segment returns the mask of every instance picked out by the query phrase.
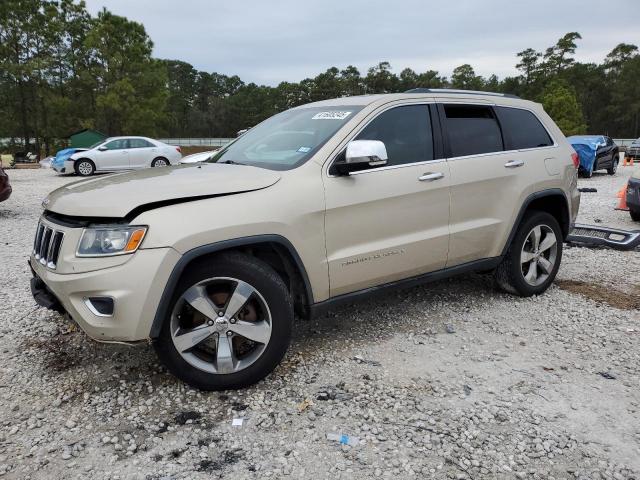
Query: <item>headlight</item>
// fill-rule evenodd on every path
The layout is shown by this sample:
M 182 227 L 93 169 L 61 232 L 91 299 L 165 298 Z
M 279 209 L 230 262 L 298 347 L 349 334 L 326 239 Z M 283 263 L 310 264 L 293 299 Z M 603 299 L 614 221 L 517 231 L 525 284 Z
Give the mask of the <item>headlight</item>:
M 147 231 L 147 227 L 141 226 L 127 226 L 119 227 L 97 227 L 84 229 L 77 249 L 76 256 L 81 257 L 88 257 L 109 256 L 133 253 L 138 249 Z

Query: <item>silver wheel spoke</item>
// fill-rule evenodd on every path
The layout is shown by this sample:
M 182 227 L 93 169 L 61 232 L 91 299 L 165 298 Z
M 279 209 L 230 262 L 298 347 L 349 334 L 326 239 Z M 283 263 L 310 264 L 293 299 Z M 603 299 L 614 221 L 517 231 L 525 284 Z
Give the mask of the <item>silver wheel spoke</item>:
M 217 371 L 220 373 L 232 373 L 235 368 L 235 356 L 233 352 L 232 340 L 231 337 L 224 334 L 220 334 L 217 341 L 216 364 Z
M 237 321 L 237 323 L 229 325 L 229 330 L 241 336 L 258 343 L 265 344 L 269 341 L 271 333 L 271 327 L 265 320 L 258 322 Z
M 533 250 L 536 251 L 539 249 L 540 241 L 542 233 L 541 232 L 541 227 L 539 226 L 535 226 L 531 232 L 530 236 L 533 246 Z
M 173 339 L 176 349 L 180 352 L 184 352 L 199 344 L 212 335 L 217 330 L 213 327 L 206 325 L 194 329 L 182 334 L 174 335 Z
M 175 305 L 171 317 L 170 329 L 173 344 L 180 355 L 190 366 L 211 375 L 230 374 L 243 370 L 261 358 L 271 339 L 272 319 L 269 307 L 261 293 L 248 283 L 232 277 L 212 277 L 201 281 L 186 290 Z M 220 303 L 226 301 L 226 307 L 218 307 L 213 299 Z
M 537 262 L 532 261 L 529 265 L 529 269 L 525 277 L 526 281 L 531 284 L 535 284 L 537 277 Z
M 226 318 L 231 319 L 237 314 L 246 303 L 255 290 L 248 284 L 242 281 L 238 281 L 235 289 L 232 294 L 230 299 L 227 304 L 225 311 Z
M 197 285 L 188 289 L 183 295 L 184 300 L 206 317 L 210 319 L 216 319 L 218 316 L 218 311 L 215 305 L 208 296 L 205 287 Z
M 553 268 L 553 264 L 550 261 L 543 257 L 539 257 L 538 262 L 539 265 L 546 274 L 550 274 Z
M 524 264 L 530 262 L 534 257 L 534 253 L 523 250 L 521 253 L 521 263 Z
M 543 241 L 541 242 L 539 247 L 539 251 L 542 252 L 546 251 L 552 247 L 556 244 L 556 238 L 554 234 L 552 233 L 547 233 Z

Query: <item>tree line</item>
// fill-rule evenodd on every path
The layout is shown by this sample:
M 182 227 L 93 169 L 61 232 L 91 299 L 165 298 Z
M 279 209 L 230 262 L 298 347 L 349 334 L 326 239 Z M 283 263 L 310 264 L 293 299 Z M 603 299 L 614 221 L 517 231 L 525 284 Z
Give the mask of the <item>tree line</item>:
M 128 134 L 179 137 L 230 137 L 276 113 L 295 106 L 323 99 L 360 94 L 401 92 L 415 87 L 472 89 L 513 94 L 542 103 L 565 134 L 588 133 L 608 134 L 613 137 L 640 137 L 640 56 L 636 45 L 618 44 L 600 64 L 576 62 L 574 56 L 581 34 L 569 32 L 543 52 L 530 48 L 516 54 L 517 75 L 500 79 L 496 75 L 478 76 L 470 64 L 458 66 L 449 78 L 434 70 L 419 72 L 406 68 L 396 75 L 388 62 L 382 62 L 361 73 L 354 65 L 342 69 L 332 67 L 314 77 L 297 82 L 282 82 L 275 87 L 246 83 L 236 76 L 200 71 L 184 61 L 156 59 L 152 55 L 153 43 L 142 25 L 104 9 L 95 16 L 90 15 L 81 0 L 3 0 L 0 4 L 0 138 L 10 138 L 49 154 L 71 133 L 82 128 L 94 128 L 110 135 Z

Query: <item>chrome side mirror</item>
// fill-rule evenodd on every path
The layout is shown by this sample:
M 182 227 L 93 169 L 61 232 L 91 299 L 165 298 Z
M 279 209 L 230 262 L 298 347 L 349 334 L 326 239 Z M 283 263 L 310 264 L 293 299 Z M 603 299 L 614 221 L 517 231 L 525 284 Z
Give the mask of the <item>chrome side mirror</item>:
M 378 140 L 353 140 L 347 144 L 344 160 L 334 163 L 339 174 L 343 175 L 347 175 L 351 172 L 384 166 L 388 160 L 386 148 L 383 142 Z

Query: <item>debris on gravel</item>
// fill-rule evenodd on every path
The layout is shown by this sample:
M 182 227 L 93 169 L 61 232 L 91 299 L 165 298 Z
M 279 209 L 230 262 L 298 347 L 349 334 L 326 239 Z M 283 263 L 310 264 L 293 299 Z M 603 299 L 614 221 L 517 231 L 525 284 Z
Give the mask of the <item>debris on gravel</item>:
M 0 204 L 0 456 L 0 479 L 204 479 L 313 478 L 570 479 L 640 479 L 640 312 L 639 308 L 640 254 L 603 249 L 566 248 L 557 284 L 540 297 L 519 298 L 496 292 L 488 275 L 475 274 L 381 295 L 370 302 L 347 305 L 317 320 L 296 323 L 293 345 L 283 364 L 263 382 L 241 391 L 199 392 L 176 380 L 158 363 L 151 347 L 95 344 L 58 314 L 36 307 L 30 295 L 28 258 L 42 199 L 51 190 L 77 179 L 42 170 L 9 171 L 14 191 L 11 199 Z M 579 222 L 589 224 L 600 218 L 604 224 L 627 229 L 639 228 L 625 212 L 614 211 L 616 193 L 632 168 L 626 167 L 615 176 L 597 175 L 579 182 L 599 191 L 583 196 Z M 341 435 L 338 441 L 328 440 L 327 434 Z M 242 417 L 242 426 L 232 424 Z

